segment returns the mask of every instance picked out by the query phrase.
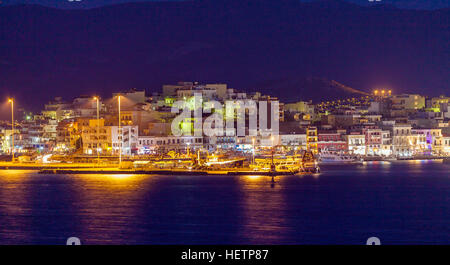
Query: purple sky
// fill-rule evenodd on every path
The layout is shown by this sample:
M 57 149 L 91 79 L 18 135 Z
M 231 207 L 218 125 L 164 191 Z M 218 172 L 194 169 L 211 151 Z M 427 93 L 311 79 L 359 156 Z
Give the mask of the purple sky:
M 283 100 L 322 98 L 323 93 L 309 93 L 321 85 L 307 83 L 309 77 L 338 81 L 350 87 L 367 91 L 377 87 L 388 87 L 399 93 L 426 93 L 432 97 L 449 92 L 448 85 L 448 11 L 407 11 L 388 8 L 360 8 L 349 4 L 331 5 L 327 8 L 311 8 L 318 5 L 302 5 L 288 2 L 278 5 L 268 0 L 262 5 L 249 6 L 253 0 L 236 0 L 232 10 L 223 4 L 209 5 L 183 4 L 182 16 L 177 8 L 160 9 L 145 5 L 120 6 L 80 12 L 68 12 L 38 7 L 0 8 L 0 19 L 2 17 L 0 59 L 0 96 L 15 96 L 18 105 L 39 107 L 54 96 L 63 96 L 67 99 L 84 94 L 97 94 L 108 96 L 112 92 L 135 87 L 153 92 L 159 91 L 162 84 L 180 81 L 225 82 L 234 88 L 272 93 L 274 84 L 279 85 L 276 96 Z M 67 0 L 26 0 L 27 3 L 39 3 L 62 8 L 80 4 L 90 8 L 107 0 L 84 0 L 80 3 L 71 3 Z M 0 115 L 8 112 L 8 105 L 0 98 Z M 123 3 L 131 0 L 109 0 L 108 2 Z M 426 3 L 422 0 L 408 0 L 409 3 Z M 21 0 L 0 0 L 12 3 Z
M 159 1 L 184 1 L 182 0 L 0 0 L 4 4 L 13 4 L 22 3 L 39 4 L 53 7 L 64 8 L 90 8 L 102 6 L 104 5 L 121 3 L 132 2 Z M 345 1 L 366 5 L 376 3 L 384 3 L 396 5 L 396 6 L 401 8 L 422 9 L 429 9 L 448 8 L 450 5 L 450 1 L 446 0 L 378 0 L 378 2 L 366 0 L 347 0 Z M 298 0 L 306 2 L 312 0 Z

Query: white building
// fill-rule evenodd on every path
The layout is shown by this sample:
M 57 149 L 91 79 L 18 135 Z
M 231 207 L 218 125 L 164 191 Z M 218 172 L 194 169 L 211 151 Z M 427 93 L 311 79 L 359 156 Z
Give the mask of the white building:
M 366 153 L 365 135 L 363 134 L 348 134 L 350 135 L 346 135 L 343 137 L 347 140 L 348 150 L 350 154 L 361 155 L 365 155 Z
M 381 149 L 380 151 L 382 156 L 391 156 L 393 152 L 392 141 L 391 132 L 388 130 L 383 130 L 382 133 L 382 138 Z
M 189 149 L 190 152 L 195 152 L 203 147 L 203 137 L 189 136 L 166 136 L 162 137 L 152 136 L 138 136 L 137 146 L 138 154 L 145 154 L 166 153 L 170 151 L 185 152 Z
M 450 156 L 450 136 L 443 136 L 443 146 L 442 150 L 445 155 Z
M 413 149 L 415 154 L 422 155 L 438 154 L 442 152 L 443 146 L 443 139 L 441 129 L 412 129 L 411 132 L 413 136 L 411 140 L 412 140 Z
M 296 149 L 306 150 L 306 144 L 307 140 L 306 138 L 306 134 L 281 134 L 283 135 L 279 135 L 280 139 L 280 143 L 279 144 L 285 147 L 290 147 Z
M 392 140 L 393 148 L 393 154 L 398 157 L 410 157 L 412 156 L 414 151 L 413 148 L 413 143 L 412 138 L 413 138 L 411 130 L 412 130 L 411 125 L 407 124 L 397 124 L 392 127 L 392 136 L 393 142 Z
M 111 126 L 111 133 L 112 149 L 114 154 L 118 154 L 120 149 L 122 150 L 122 155 L 128 155 L 137 154 L 138 150 L 138 126 L 121 126 L 122 135 L 120 132 L 118 126 Z

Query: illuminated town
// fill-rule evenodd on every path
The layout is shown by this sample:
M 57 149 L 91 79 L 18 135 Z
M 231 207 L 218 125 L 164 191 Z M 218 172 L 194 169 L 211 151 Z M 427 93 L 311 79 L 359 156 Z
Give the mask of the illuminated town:
M 201 94 L 205 102 L 214 100 L 222 103 L 253 100 L 260 102 L 278 102 L 278 98 L 256 92 L 252 94 L 238 91 L 223 84 L 201 84 L 197 82 L 179 82 L 173 85 L 163 85 L 161 93 L 148 94 L 143 90 L 132 89 L 114 94 L 108 99 L 93 95 L 80 96 L 69 101 L 58 96 L 46 104 L 40 114 L 14 108 L 14 98 L 7 99 L 11 109 L 11 120 L 2 122 L 0 126 L 0 146 L 3 168 L 35 167 L 40 169 L 51 168 L 106 168 L 130 171 L 161 170 L 177 172 L 181 170 L 199 170 L 211 172 L 215 170 L 247 173 L 252 172 L 294 173 L 303 172 L 318 172 L 321 164 L 363 163 L 367 161 L 384 161 L 418 159 L 444 159 L 450 155 L 450 96 L 431 97 L 415 94 L 396 94 L 388 89 L 375 89 L 369 94 L 314 104 L 311 100 L 291 103 L 278 103 L 279 133 L 270 135 L 238 136 L 234 130 L 231 134 L 215 136 L 192 134 L 196 118 L 183 119 L 178 125 L 184 133 L 179 136 L 172 135 L 171 126 L 177 114 L 171 111 L 174 102 L 182 100 L 189 103 L 195 93 Z M 248 117 L 246 117 L 246 128 L 248 132 Z M 201 119 L 207 118 L 204 113 Z
M 0 0 L 0 245 L 128 245 L 113 253 L 95 253 L 98 258 L 136 258 L 140 248 L 146 261 L 161 260 L 168 264 L 286 264 L 302 261 L 308 253 L 316 260 L 324 256 L 349 258 L 342 247 L 336 248 L 336 256 L 320 247 L 317 256 L 309 245 L 450 245 L 450 66 L 449 33 L 450 1 L 410 0 Z M 50 253 L 46 257 L 75 248 L 69 246 Z M 404 258 L 412 254 L 392 249 Z

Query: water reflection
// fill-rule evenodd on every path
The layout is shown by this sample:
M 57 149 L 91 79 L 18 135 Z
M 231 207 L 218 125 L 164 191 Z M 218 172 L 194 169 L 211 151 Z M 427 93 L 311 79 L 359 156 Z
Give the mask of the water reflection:
M 31 227 L 31 219 L 26 217 L 30 216 L 30 208 L 28 205 L 28 197 L 27 197 L 29 190 L 20 187 L 24 181 L 30 177 L 29 172 L 20 170 L 1 170 L 0 173 L 0 237 L 1 242 L 15 242 L 23 244 L 27 244 L 27 237 L 21 230 L 25 227 Z
M 304 175 L 275 177 L 274 184 L 268 176 L 182 176 L 114 175 L 45 175 L 30 171 L 0 171 L 0 244 L 65 244 L 66 239 L 72 236 L 79 237 L 83 244 L 322 244 L 363 244 L 368 237 L 378 235 L 386 244 L 405 243 L 449 243 L 450 211 L 449 205 L 450 195 L 449 164 L 430 162 L 395 162 L 384 164 L 351 165 L 338 167 L 322 167 L 322 173 Z
M 244 244 L 278 244 L 284 240 L 289 231 L 285 218 L 286 215 L 285 210 L 286 203 L 282 194 L 283 184 L 283 177 L 275 177 L 276 183 L 271 183 L 271 177 L 263 176 L 243 176 L 239 178 L 239 184 L 242 200 L 242 204 L 243 220 L 240 232 Z
M 140 206 L 139 202 L 143 196 L 143 192 L 151 192 L 150 177 L 141 175 L 125 175 L 119 174 L 115 175 L 104 174 L 100 175 L 75 175 L 78 180 L 76 187 L 76 196 L 73 200 L 81 210 L 79 216 L 81 230 L 79 231 L 80 235 L 73 235 L 83 239 L 86 244 L 125 244 L 130 243 L 130 238 L 137 237 L 137 233 L 136 223 L 139 219 L 137 217 Z

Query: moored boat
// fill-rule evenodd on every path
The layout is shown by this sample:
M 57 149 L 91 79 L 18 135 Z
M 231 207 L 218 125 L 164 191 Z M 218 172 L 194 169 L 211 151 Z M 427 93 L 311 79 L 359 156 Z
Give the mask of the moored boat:
M 337 165 L 342 164 L 348 164 L 361 163 L 364 161 L 360 158 L 352 155 L 339 153 L 337 152 L 323 151 L 319 154 L 318 163 L 321 164 L 330 164 L 328 165 L 335 164 Z

